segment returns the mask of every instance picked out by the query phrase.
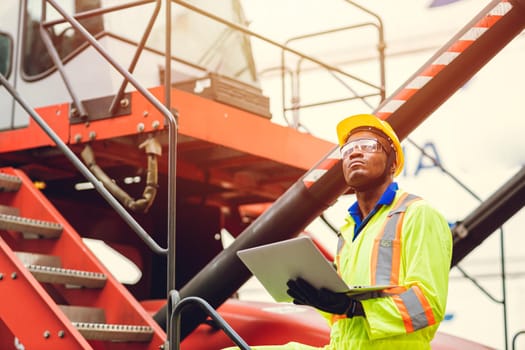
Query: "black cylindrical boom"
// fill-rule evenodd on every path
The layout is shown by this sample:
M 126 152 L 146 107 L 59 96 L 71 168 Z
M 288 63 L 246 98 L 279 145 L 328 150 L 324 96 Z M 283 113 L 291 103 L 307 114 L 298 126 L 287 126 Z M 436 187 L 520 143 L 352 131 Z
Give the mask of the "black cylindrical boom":
M 452 260 L 452 266 L 456 265 L 469 253 L 506 222 L 510 218 L 515 214 L 522 209 L 525 204 L 525 166 L 521 170 L 495 192 L 477 208 L 473 211 L 463 220 L 455 225 L 452 229 L 454 240 L 454 248 Z

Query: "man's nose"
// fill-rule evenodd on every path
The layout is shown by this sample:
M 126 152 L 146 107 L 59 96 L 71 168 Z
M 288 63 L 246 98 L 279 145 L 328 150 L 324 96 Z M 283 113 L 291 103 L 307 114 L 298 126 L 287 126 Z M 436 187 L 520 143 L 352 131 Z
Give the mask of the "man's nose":
M 363 154 L 363 152 L 360 147 L 356 146 L 357 147 L 354 147 L 348 157 L 351 158 L 352 158 L 364 155 Z

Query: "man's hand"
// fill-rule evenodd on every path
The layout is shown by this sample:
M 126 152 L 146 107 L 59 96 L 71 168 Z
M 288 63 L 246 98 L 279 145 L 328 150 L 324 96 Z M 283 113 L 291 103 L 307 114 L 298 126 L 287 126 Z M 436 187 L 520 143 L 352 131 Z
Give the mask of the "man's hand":
M 364 314 L 361 303 L 358 301 L 349 297 L 343 293 L 337 293 L 325 288 L 318 289 L 313 286 L 302 278 L 298 278 L 295 280 L 290 279 L 287 283 L 288 288 L 287 292 L 293 299 L 293 303 L 299 305 L 310 305 L 320 310 L 334 314 L 345 315 L 348 317 L 359 316 L 363 316 Z

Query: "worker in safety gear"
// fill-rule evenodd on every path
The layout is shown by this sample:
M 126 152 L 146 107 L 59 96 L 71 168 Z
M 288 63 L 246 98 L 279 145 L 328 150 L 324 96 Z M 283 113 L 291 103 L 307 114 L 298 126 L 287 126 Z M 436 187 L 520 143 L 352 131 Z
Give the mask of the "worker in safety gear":
M 341 229 L 335 264 L 339 273 L 348 285 L 390 285 L 395 287 L 354 297 L 325 290 L 318 290 L 302 279 L 288 281 L 289 293 L 297 304 L 311 305 L 327 313 L 331 324 L 331 339 L 327 349 L 430 349 L 430 344 L 445 313 L 452 248 L 452 237 L 447 221 L 423 199 L 400 190 L 393 180 L 402 170 L 404 160 L 403 151 L 397 136 L 388 123 L 372 115 L 362 114 L 346 118 L 337 125 L 337 132 L 342 158 L 342 168 L 345 180 L 355 194 L 357 201 L 349 208 L 346 223 Z
M 373 115 L 361 114 L 346 118 L 337 125 L 337 133 L 342 159 L 342 169 L 346 183 L 355 192 L 356 202 L 349 207 L 345 223 L 340 231 L 338 247 L 334 263 L 343 280 L 349 285 L 384 285 L 390 287 L 377 291 L 354 295 L 333 292 L 326 289 L 317 289 L 301 278 L 288 281 L 288 292 L 296 304 L 314 306 L 326 316 L 331 326 L 330 343 L 323 348 L 327 350 L 366 349 L 430 349 L 430 343 L 444 317 L 448 288 L 448 279 L 452 253 L 452 236 L 447 222 L 442 215 L 423 199 L 400 189 L 394 179 L 402 171 L 404 160 L 403 151 L 397 136 L 389 124 Z M 316 349 L 296 342 L 278 346 L 255 347 L 254 349 Z

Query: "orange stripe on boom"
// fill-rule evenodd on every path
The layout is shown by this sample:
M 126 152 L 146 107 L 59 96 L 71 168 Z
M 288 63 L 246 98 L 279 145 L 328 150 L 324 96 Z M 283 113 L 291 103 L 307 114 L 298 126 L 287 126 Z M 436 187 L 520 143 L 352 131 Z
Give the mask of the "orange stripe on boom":
M 406 100 L 405 101 L 411 98 L 419 89 L 404 89 L 397 94 L 399 95 L 396 95 L 396 99 L 402 100 Z
M 474 41 L 470 40 L 460 40 L 456 42 L 448 49 L 448 51 L 453 52 L 462 52 L 470 46 Z

